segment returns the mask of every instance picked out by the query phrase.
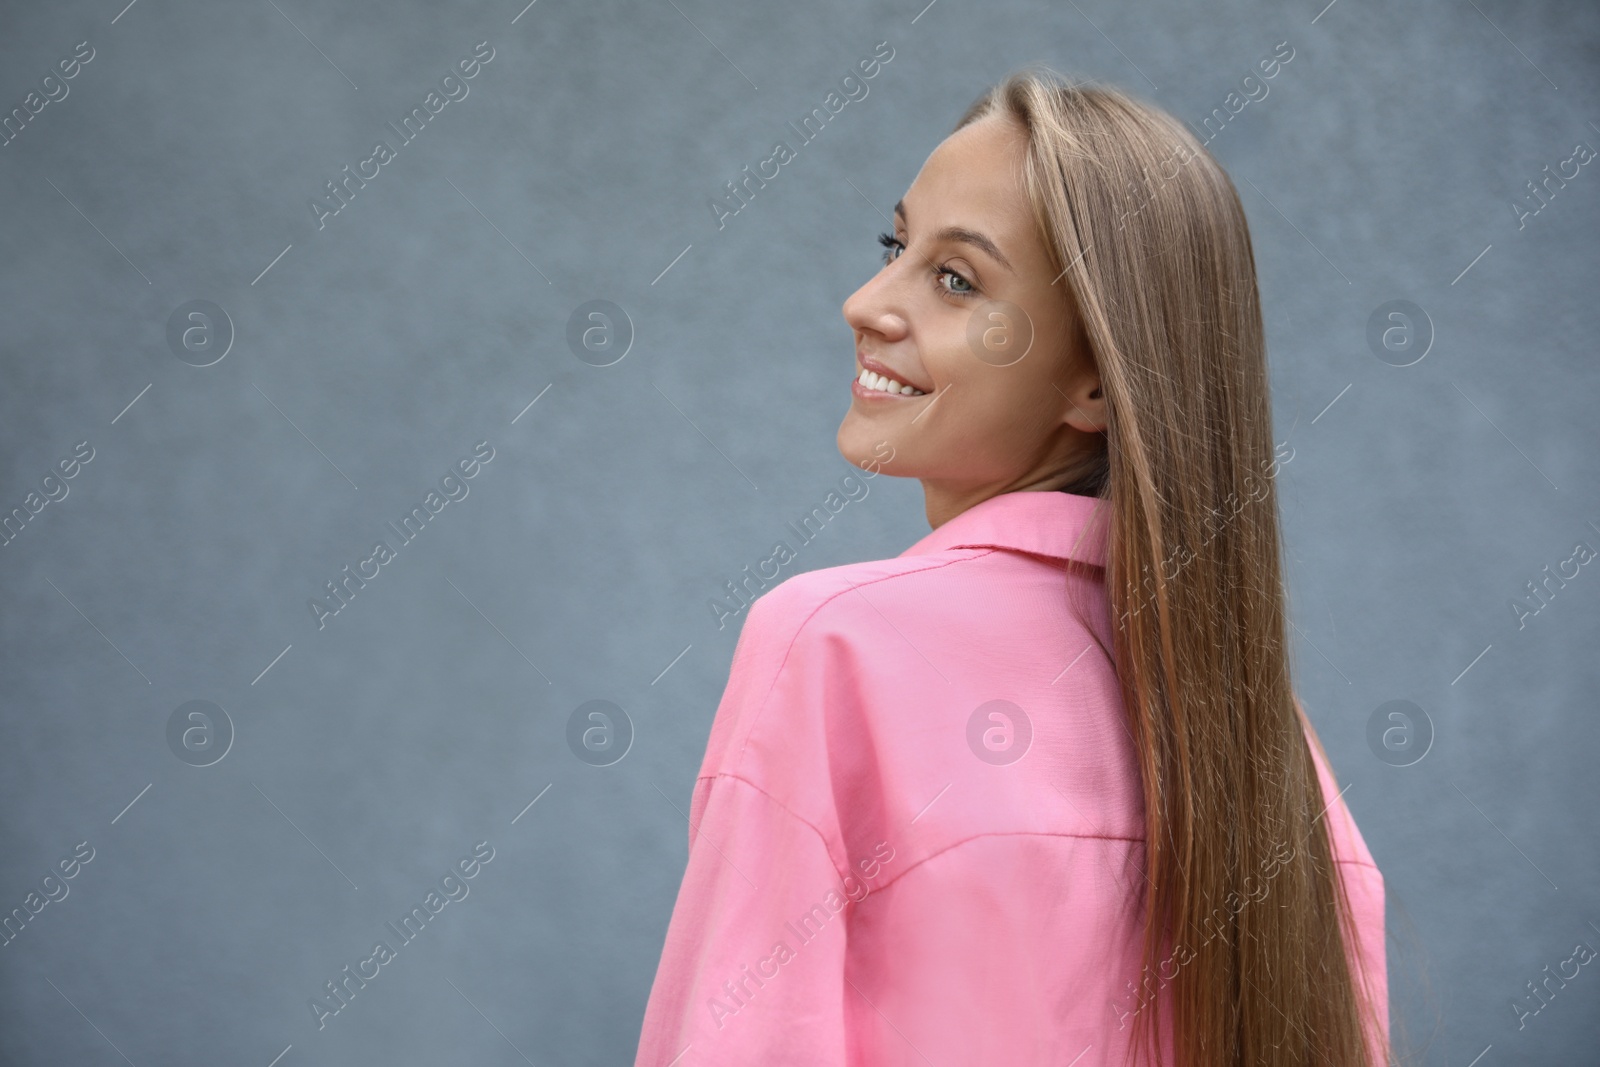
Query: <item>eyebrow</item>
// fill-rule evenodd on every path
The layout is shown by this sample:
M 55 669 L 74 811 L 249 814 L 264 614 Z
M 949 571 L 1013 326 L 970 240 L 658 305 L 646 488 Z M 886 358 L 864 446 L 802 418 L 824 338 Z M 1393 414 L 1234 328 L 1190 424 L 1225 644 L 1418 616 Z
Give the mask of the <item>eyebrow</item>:
M 1015 268 L 992 240 L 980 232 L 957 226 L 950 226 L 940 230 L 933 235 L 936 240 L 940 240 L 970 244 L 982 250 L 1009 270 L 1015 273 Z M 894 213 L 904 221 L 908 220 L 903 198 L 895 204 Z

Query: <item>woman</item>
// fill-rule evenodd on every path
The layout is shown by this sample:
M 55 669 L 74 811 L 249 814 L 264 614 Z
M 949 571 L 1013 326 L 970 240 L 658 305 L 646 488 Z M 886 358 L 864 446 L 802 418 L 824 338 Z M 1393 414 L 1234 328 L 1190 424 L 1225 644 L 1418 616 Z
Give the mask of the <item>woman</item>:
M 1121 93 L 1024 71 L 984 95 L 930 157 L 896 209 L 882 269 L 843 305 L 856 340 L 856 380 L 837 446 L 858 467 L 921 480 L 931 532 L 896 558 L 796 574 L 756 599 L 742 630 L 691 803 L 689 861 L 644 1019 L 637 1065 L 993 1064 L 1380 1065 L 1389 1062 L 1382 882 L 1292 691 L 1273 475 L 1291 456 L 1273 449 L 1262 323 L 1247 223 L 1230 179 L 1178 121 Z

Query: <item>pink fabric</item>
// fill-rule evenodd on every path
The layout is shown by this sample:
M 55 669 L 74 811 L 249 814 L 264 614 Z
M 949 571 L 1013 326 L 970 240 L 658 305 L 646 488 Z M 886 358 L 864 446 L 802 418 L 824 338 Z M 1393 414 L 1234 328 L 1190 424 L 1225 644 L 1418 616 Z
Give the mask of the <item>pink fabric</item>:
M 1068 607 L 1066 585 L 1074 584 L 1107 648 L 1111 634 L 1102 576 L 1104 544 L 1084 535 L 1095 498 L 1032 490 L 993 497 L 948 521 L 896 558 L 799 573 L 761 595 L 749 609 L 690 804 L 688 862 L 644 1018 L 636 1067 L 747 1065 L 1116 1065 L 1135 1028 L 1141 918 L 1136 895 L 1144 864 L 1142 792 L 1112 665 Z M 1382 878 L 1314 744 L 1336 854 L 1355 913 L 1359 950 L 1384 1033 L 1388 1027 Z M 1026 749 L 1019 729 L 1005 749 L 1003 720 L 989 719 L 989 741 L 969 742 L 973 712 L 995 699 L 1021 707 L 1032 729 Z M 1168 1028 L 1162 1063 L 1172 1062 Z

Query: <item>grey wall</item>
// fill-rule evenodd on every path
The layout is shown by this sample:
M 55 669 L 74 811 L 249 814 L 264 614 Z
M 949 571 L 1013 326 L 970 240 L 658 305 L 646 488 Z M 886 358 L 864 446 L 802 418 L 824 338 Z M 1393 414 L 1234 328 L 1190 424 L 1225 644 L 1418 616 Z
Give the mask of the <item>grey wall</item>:
M 1595 1063 L 1600 977 L 1591 963 L 1519 1026 L 1513 1001 L 1583 944 L 1600 948 L 1593 817 L 1598 564 L 1571 563 L 1535 616 L 1511 607 L 1529 582 L 1598 547 L 1595 251 L 1600 162 L 1588 163 L 1533 216 L 1525 183 L 1600 140 L 1594 5 L 1570 3 L 998 4 L 535 3 L 237 3 L 6 3 L 0 18 L 0 108 L 60 91 L 1 149 L 0 512 L 46 503 L 0 551 L 0 911 L 45 903 L 0 951 L 0 1059 L 9 1064 L 628 1064 L 685 858 L 685 809 L 738 630 L 716 626 L 708 603 L 851 470 L 833 448 L 853 352 L 839 304 L 875 269 L 882 216 L 981 88 L 1030 60 L 1118 83 L 1199 125 L 1281 41 L 1294 57 L 1211 141 L 1250 213 L 1268 318 L 1278 437 L 1295 449 L 1280 477 L 1291 566 L 1297 682 L 1389 889 L 1394 1013 L 1422 1064 Z M 878 477 L 804 549 L 793 570 L 894 555 L 926 532 L 919 486 Z M 707 202 L 885 39 L 894 59 L 721 230 Z M 320 1030 L 308 1003 L 481 841 L 494 855 L 409 945 Z M 484 440 L 494 458 L 321 627 L 307 604 L 397 522 Z M 567 740 L 573 712 L 590 699 L 619 704 L 634 735 L 620 762 L 590 766 Z M 484 40 L 494 56 L 408 145 L 388 130 Z M 633 337 L 586 362 L 567 341 L 572 316 L 592 299 L 620 306 Z M 319 220 L 308 202 L 383 137 L 396 152 L 340 211 Z M 1397 299 L 1421 308 L 1411 350 L 1369 345 L 1369 319 Z M 1432 744 L 1368 742 L 1400 699 Z M 40 82 L 86 40 L 94 57 L 65 82 Z M 188 336 L 191 300 L 220 306 Z

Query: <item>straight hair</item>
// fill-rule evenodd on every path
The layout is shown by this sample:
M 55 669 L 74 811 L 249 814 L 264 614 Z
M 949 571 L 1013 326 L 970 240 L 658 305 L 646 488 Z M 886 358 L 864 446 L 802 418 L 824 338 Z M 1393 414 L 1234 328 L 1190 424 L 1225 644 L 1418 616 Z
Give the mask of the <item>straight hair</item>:
M 1077 327 L 1073 358 L 1094 360 L 1108 409 L 1104 446 L 1072 472 L 1066 491 L 1104 498 L 1095 520 L 1107 523 L 1105 585 L 1113 623 L 1110 649 L 1141 771 L 1146 830 L 1142 975 L 1135 1031 L 1156 1063 L 1164 1021 L 1157 991 L 1169 985 L 1173 1047 L 1183 1067 L 1378 1067 L 1389 1062 L 1386 1019 L 1380 1024 L 1365 988 L 1344 885 L 1336 868 L 1311 744 L 1319 744 L 1292 687 L 1263 321 L 1247 220 L 1232 181 L 1188 129 L 1165 112 L 1111 87 L 1067 83 L 1047 68 L 1018 71 L 978 98 L 955 128 L 995 115 L 1019 124 L 1028 139 L 1021 180 Z

